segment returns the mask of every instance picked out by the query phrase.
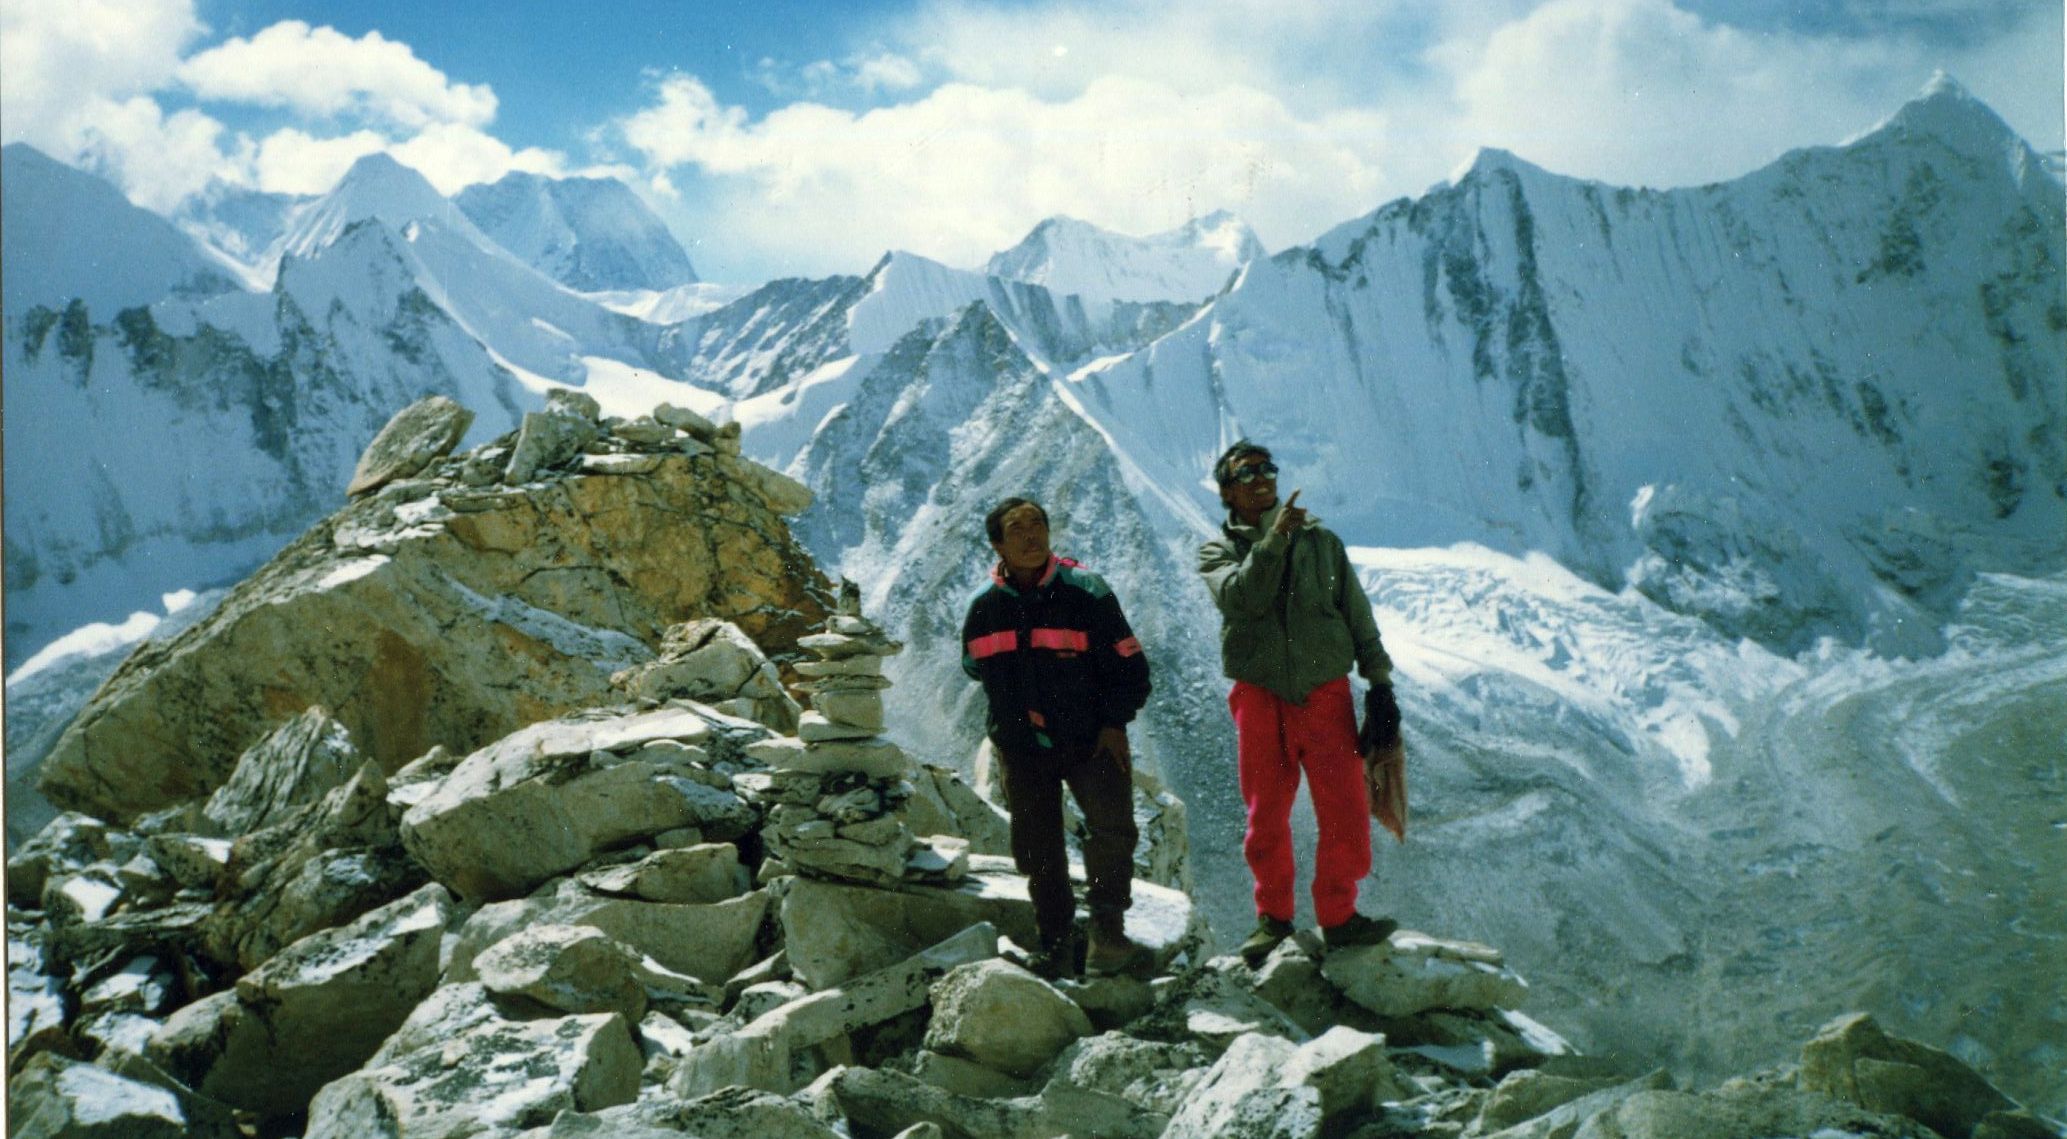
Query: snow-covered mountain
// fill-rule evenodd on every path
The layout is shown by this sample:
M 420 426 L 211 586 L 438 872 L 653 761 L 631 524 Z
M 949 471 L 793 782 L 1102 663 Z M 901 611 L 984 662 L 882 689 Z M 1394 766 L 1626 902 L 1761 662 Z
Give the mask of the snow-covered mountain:
M 9 248 L 5 321 L 7 656 L 16 662 L 69 628 L 153 608 L 163 593 L 234 579 L 335 505 L 363 446 L 396 409 L 428 393 L 445 393 L 477 411 L 473 439 L 509 431 L 552 383 L 587 384 L 592 373 L 650 368 L 662 329 L 607 309 L 543 277 L 496 245 L 415 173 L 382 156 L 361 160 L 332 192 L 297 211 L 285 236 L 277 277 L 268 293 L 243 291 L 195 241 L 89 176 L 11 146 L 5 185 Z M 108 249 L 105 235 L 139 234 L 133 252 Z
M 1138 238 L 1117 234 L 1075 219 L 1060 216 L 1043 221 L 1015 247 L 992 256 L 985 269 L 989 275 L 1044 286 L 1053 293 L 1103 301 L 1200 301 L 1220 291 L 1241 267 L 1264 256 L 1267 252 L 1248 226 L 1230 213 L 1220 211 L 1192 220 L 1174 231 Z
M 1397 202 L 1245 270 L 1226 293 L 1132 351 L 1056 360 L 969 276 L 917 273 L 957 314 L 915 324 L 884 351 L 828 355 L 736 405 L 748 449 L 819 491 L 797 529 L 907 640 L 890 695 L 920 752 L 952 752 L 980 734 L 980 712 L 956 669 L 958 620 L 987 563 L 981 514 L 1003 495 L 1033 492 L 1055 509 L 1058 545 L 1113 580 L 1158 668 L 1139 749 L 1189 804 L 1202 902 L 1224 930 L 1248 920 L 1212 611 L 1189 563 L 1219 513 L 1205 469 L 1236 436 L 1268 441 L 1306 503 L 1354 544 L 1402 665 L 1402 696 L 1416 753 L 1416 840 L 1381 857 L 1372 903 L 1413 921 L 1466 921 L 1490 939 L 1578 969 L 1544 999 L 1606 1046 L 1665 1048 L 1687 1007 L 1728 1025 L 1706 1062 L 1725 1067 L 1871 988 L 1901 992 L 1896 1015 L 1949 1033 L 1991 988 L 2067 934 L 2061 915 L 2004 922 L 2052 831 L 2030 798 L 2059 775 L 1986 733 L 2011 722 L 2067 731 L 2057 594 L 2067 575 L 2067 348 L 2061 187 L 1989 110 L 1946 82 L 1847 146 L 1801 151 L 1739 181 L 1677 192 L 1627 191 L 1557 176 L 1493 151 L 1423 199 Z M 2067 1023 L 2059 1011 L 2016 1007 L 2002 1066 L 2035 1074 Z M 1944 922 L 1986 934 L 1947 945 L 1921 935 Z M 1920 700 L 1942 709 L 1935 726 L 1903 727 Z M 1900 945 L 1895 961 L 1854 947 Z
M 552 279 L 579 291 L 647 290 L 664 291 L 699 281 L 686 253 L 663 224 L 625 184 L 610 178 L 554 178 L 514 171 L 495 183 L 470 186 L 453 199 L 458 208 L 500 245 Z
M 61 164 L 24 143 L 0 147 L 0 193 L 4 193 L 6 209 L 0 212 L 0 246 L 6 253 L 5 273 L 0 273 L 0 306 L 11 323 L 37 305 L 57 312 L 76 302 L 90 310 L 108 313 L 174 296 L 203 297 L 238 290 L 240 276 L 192 242 L 165 219 L 130 205 L 114 186 Z
M 171 217 L 175 224 L 197 241 L 236 262 L 253 281 L 269 283 L 278 266 L 282 243 L 295 216 L 316 198 L 312 196 L 261 191 L 217 182 L 182 203 Z
M 2057 841 L 2057 741 L 2067 729 L 2067 292 L 2062 186 L 2031 150 L 1954 83 L 1938 82 L 1876 129 L 1722 184 L 1656 193 L 1572 180 L 1488 151 L 1445 186 L 1345 223 L 1311 245 L 1257 258 L 1225 217 L 1180 240 L 1140 242 L 1052 221 L 977 274 L 894 252 L 863 276 L 775 283 L 673 323 L 641 322 L 552 283 L 396 168 L 370 167 L 300 216 L 274 291 L 155 301 L 147 308 L 6 312 L 9 659 L 21 619 L 47 637 L 61 614 L 114 621 L 172 589 L 205 585 L 292 529 L 281 486 L 335 497 L 359 448 L 390 410 L 430 389 L 454 395 L 501 431 L 544 384 L 632 376 L 742 423 L 747 453 L 805 480 L 819 496 L 795 527 L 822 564 L 862 583 L 868 609 L 907 642 L 888 695 L 916 753 L 965 760 L 981 717 L 958 667 L 958 621 L 988 562 L 980 517 L 1000 496 L 1031 492 L 1051 505 L 1060 546 L 1112 580 L 1150 651 L 1158 679 L 1137 750 L 1188 802 L 1201 905 L 1225 933 L 1246 924 L 1245 879 L 1212 612 L 1190 560 L 1219 519 L 1206 466 L 1236 436 L 1268 442 L 1307 505 L 1351 542 L 1399 666 L 1413 760 L 1413 841 L 1381 853 L 1370 908 L 1505 945 L 1526 973 L 1559 980 L 1537 996 L 1597 1048 L 1666 1049 L 1682 1015 L 1710 1020 L 1712 1055 L 1678 1058 L 1696 1071 L 1742 1067 L 1841 1009 L 1869 1005 L 1898 1027 L 1949 1040 L 1981 1009 L 2001 1050 L 1968 1056 L 2034 1102 L 2067 1107 L 2055 1052 L 2067 1018 L 2054 1004 L 2006 1000 L 2003 977 L 2042 985 L 2067 919 L 2041 892 Z

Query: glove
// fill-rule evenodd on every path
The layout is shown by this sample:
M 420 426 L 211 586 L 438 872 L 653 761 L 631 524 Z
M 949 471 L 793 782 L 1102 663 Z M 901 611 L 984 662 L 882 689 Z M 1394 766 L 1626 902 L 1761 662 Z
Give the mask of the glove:
M 1366 693 L 1364 722 L 1359 734 L 1359 749 L 1363 752 L 1388 749 L 1399 742 L 1401 715 L 1391 684 L 1376 684 Z

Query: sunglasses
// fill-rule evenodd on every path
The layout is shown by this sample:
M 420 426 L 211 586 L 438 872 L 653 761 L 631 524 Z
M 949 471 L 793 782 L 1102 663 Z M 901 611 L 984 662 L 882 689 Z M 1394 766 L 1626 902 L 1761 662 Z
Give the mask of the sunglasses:
M 1229 481 L 1245 485 L 1249 485 L 1261 479 L 1274 479 L 1279 472 L 1279 468 L 1272 462 L 1266 461 L 1259 463 L 1234 469 L 1229 476 Z

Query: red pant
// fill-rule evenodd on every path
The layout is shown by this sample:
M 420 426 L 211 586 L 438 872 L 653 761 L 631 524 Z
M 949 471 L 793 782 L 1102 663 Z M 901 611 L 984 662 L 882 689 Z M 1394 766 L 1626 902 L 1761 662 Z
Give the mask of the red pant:
M 1347 675 L 1313 689 L 1302 704 L 1291 704 L 1263 687 L 1237 681 L 1228 697 L 1237 733 L 1240 786 L 1247 813 L 1244 853 L 1254 880 L 1254 903 L 1259 914 L 1290 922 L 1294 913 L 1295 867 L 1289 816 L 1305 770 L 1320 831 L 1312 888 L 1316 919 L 1323 928 L 1340 924 L 1354 913 L 1359 884 L 1371 867 L 1369 799 L 1363 764 L 1357 745 L 1355 714 Z

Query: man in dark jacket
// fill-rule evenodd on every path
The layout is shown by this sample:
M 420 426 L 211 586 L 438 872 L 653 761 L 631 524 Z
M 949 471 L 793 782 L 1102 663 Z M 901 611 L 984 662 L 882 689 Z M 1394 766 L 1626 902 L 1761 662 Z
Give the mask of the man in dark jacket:
M 1312 888 L 1316 919 L 1330 948 L 1381 942 L 1397 927 L 1390 919 L 1370 919 L 1355 911 L 1358 887 L 1371 865 L 1368 793 L 1347 673 L 1353 663 L 1372 686 L 1372 707 L 1397 728 L 1397 706 L 1391 698 L 1390 661 L 1341 539 L 1296 506 L 1297 492 L 1281 504 L 1270 451 L 1244 439 L 1221 456 L 1213 472 L 1229 512 L 1222 535 L 1201 547 L 1198 564 L 1222 616 L 1223 670 L 1234 682 L 1229 701 L 1237 732 L 1239 780 L 1248 818 L 1243 849 L 1252 873 L 1258 926 L 1238 951 L 1253 967 L 1293 931 L 1295 865 L 1288 819 L 1304 770 L 1320 831 Z
M 1027 877 L 1040 941 L 1035 968 L 1050 978 L 1075 974 L 1074 908 L 1063 830 L 1062 789 L 1067 784 L 1088 824 L 1083 852 L 1091 917 L 1086 969 L 1097 974 L 1134 971 L 1148 962 L 1149 952 L 1127 939 L 1123 916 L 1131 902 L 1132 854 L 1138 835 L 1133 816 L 1131 757 L 1126 729 L 1151 692 L 1148 663 L 1110 588 L 1098 576 L 1051 552 L 1046 511 L 1026 498 L 1009 498 L 988 513 L 985 530 L 999 558 L 991 585 L 972 601 L 963 627 L 964 670 L 982 684 L 988 704 L 988 733 L 1000 757 L 1010 816 L 1011 845 L 1018 870 Z

